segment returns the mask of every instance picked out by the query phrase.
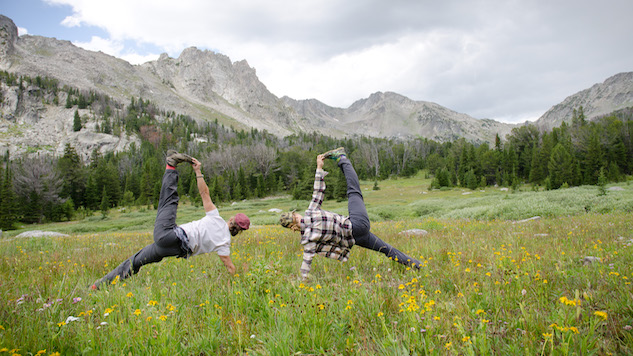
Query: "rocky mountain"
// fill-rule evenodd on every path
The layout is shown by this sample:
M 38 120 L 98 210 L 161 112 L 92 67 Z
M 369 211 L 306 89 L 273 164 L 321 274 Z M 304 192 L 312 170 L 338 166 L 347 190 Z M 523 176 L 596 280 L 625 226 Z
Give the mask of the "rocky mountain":
M 617 74 L 607 79 L 602 83 L 598 83 L 587 89 L 581 91 L 568 97 L 560 103 L 552 107 L 534 123 L 541 129 L 549 130 L 560 125 L 564 122 L 570 123 L 573 115 L 573 110 L 582 107 L 587 120 L 606 115 L 617 110 L 633 106 L 633 72 L 626 72 Z
M 433 103 L 412 100 L 394 93 L 376 93 L 365 99 L 359 100 L 348 108 L 333 108 L 315 100 L 295 100 L 287 97 L 279 98 L 272 94 L 258 78 L 255 70 L 245 61 L 232 62 L 227 56 L 210 51 L 202 51 L 194 47 L 185 49 L 177 59 L 164 54 L 159 59 L 140 65 L 134 65 L 103 53 L 84 50 L 67 41 L 28 35 L 18 37 L 17 28 L 11 19 L 0 15 L 0 70 L 31 77 L 40 76 L 58 79 L 60 84 L 86 91 L 96 91 L 122 103 L 128 103 L 131 97 L 143 98 L 159 105 L 162 110 L 190 116 L 197 120 L 216 120 L 239 129 L 256 128 L 282 136 L 302 131 L 314 131 L 333 136 L 364 135 L 383 137 L 424 137 L 441 141 L 464 137 L 470 140 L 493 142 L 496 134 L 504 137 L 514 126 L 489 120 L 477 120 L 465 114 L 458 113 Z M 29 111 L 31 123 L 42 121 L 63 122 L 68 126 L 69 112 L 41 107 Z M 3 118 L 11 115 L 16 123 L 23 122 L 24 110 L 11 112 L 17 107 L 0 102 Z M 52 134 L 47 130 L 40 131 Z

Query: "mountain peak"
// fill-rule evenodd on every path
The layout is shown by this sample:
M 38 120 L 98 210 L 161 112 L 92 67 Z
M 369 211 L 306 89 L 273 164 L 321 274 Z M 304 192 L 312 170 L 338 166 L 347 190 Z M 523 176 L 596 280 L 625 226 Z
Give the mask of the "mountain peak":
M 564 122 L 571 122 L 573 111 L 578 109 L 582 106 L 586 119 L 588 120 L 608 114 L 617 110 L 633 106 L 633 72 L 622 72 L 614 75 L 608 78 L 601 83 L 597 83 L 589 88 L 567 97 L 564 101 L 552 107 L 535 122 L 536 125 L 544 129 L 549 129 L 560 126 Z
M 94 91 L 102 93 L 119 102 L 129 102 L 130 96 L 154 102 L 160 110 L 189 116 L 198 121 L 221 119 L 223 124 L 245 129 L 256 128 L 280 135 L 304 131 L 312 131 L 336 137 L 356 135 L 384 137 L 402 136 L 430 138 L 443 141 L 461 137 L 476 141 L 493 141 L 496 134 L 504 137 L 514 125 L 498 123 L 492 125 L 431 103 L 414 101 L 394 92 L 375 92 L 365 99 L 358 100 L 347 109 L 331 107 L 315 99 L 303 100 L 275 97 L 258 78 L 255 68 L 250 67 L 246 60 L 232 61 L 228 56 L 209 50 L 202 50 L 194 46 L 185 48 L 175 60 L 165 53 L 155 60 L 136 66 L 117 58 L 79 48 L 66 41 L 37 36 L 17 37 L 17 29 L 11 20 L 5 17 L 0 19 L 3 37 L 14 47 L 3 46 L 4 55 L 0 56 L 0 69 L 10 69 L 14 74 L 55 78 L 63 85 L 68 85 L 83 91 Z
M 0 42 L 2 42 L 2 46 L 0 46 L 0 55 L 4 56 L 12 52 L 15 44 L 18 38 L 18 31 L 17 27 L 13 21 L 9 18 L 5 16 L 0 14 Z

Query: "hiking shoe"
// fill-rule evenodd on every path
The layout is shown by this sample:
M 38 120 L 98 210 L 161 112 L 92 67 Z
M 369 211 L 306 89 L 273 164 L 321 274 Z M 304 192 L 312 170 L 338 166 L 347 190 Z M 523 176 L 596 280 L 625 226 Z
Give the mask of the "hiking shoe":
M 174 150 L 168 150 L 166 153 L 166 162 L 169 166 L 176 167 L 179 163 L 186 162 L 188 163 L 193 164 L 193 162 L 192 157 L 186 154 L 180 153 Z
M 345 150 L 343 147 L 339 147 L 339 148 L 326 152 L 323 155 L 324 158 L 329 158 L 338 161 L 341 157 L 346 156 Z

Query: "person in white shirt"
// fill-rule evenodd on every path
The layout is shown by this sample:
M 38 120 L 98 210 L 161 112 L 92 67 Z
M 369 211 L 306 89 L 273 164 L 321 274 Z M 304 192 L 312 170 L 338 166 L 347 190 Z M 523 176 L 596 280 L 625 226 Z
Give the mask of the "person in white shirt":
M 160 261 L 165 257 L 175 256 L 184 258 L 207 253 L 216 252 L 230 274 L 234 274 L 236 269 L 230 257 L 231 237 L 249 228 L 250 220 L 245 214 L 239 213 L 232 217 L 226 222 L 219 214 L 217 208 L 211 200 L 208 187 L 201 172 L 201 164 L 196 158 L 169 149 L 166 160 L 166 169 L 163 177 L 156 220 L 154 226 L 154 242 L 146 246 L 92 285 L 90 289 L 98 289 L 102 284 L 111 283 L 115 278 L 124 279 L 137 273 L 143 265 Z M 177 191 L 178 181 L 178 172 L 175 167 L 182 162 L 190 163 L 196 175 L 197 186 L 201 197 L 206 215 L 201 219 L 187 223 L 180 226 L 176 226 L 176 217 L 179 198 Z

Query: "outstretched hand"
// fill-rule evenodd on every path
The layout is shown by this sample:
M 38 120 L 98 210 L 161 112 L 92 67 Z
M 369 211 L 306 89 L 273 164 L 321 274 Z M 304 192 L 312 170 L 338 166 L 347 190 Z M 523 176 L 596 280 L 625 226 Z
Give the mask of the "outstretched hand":
M 321 154 L 319 155 L 318 155 L 316 160 L 317 164 L 317 169 L 322 169 L 324 164 L 324 158 L 322 154 Z

